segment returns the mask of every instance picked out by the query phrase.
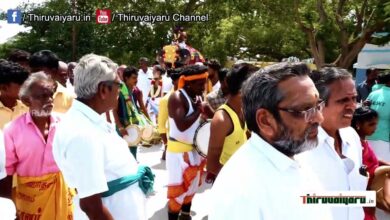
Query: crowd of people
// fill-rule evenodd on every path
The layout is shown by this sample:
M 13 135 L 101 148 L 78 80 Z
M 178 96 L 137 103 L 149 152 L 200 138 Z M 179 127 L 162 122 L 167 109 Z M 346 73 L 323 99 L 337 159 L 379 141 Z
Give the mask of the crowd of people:
M 92 54 L 85 55 L 76 62 L 65 63 L 51 50 L 42 50 L 32 54 L 21 50 L 14 50 L 7 59 L 0 60 L 0 219 L 30 219 L 58 220 L 81 219 L 147 219 L 145 205 L 147 196 L 153 191 L 154 175 L 152 169 L 139 163 L 137 159 L 138 146 L 150 147 L 153 143 L 147 140 L 127 141 L 150 125 L 158 133 L 157 142 L 161 141 L 163 148 L 161 159 L 166 161 L 167 177 L 167 216 L 168 220 L 191 219 L 192 201 L 203 181 L 213 184 L 208 218 L 212 220 L 231 219 L 305 219 L 366 220 L 390 218 L 390 73 L 367 70 L 367 80 L 356 86 L 350 71 L 332 66 L 311 70 L 305 63 L 285 62 L 261 68 L 244 62 L 234 64 L 230 69 L 223 68 L 217 60 L 206 60 L 193 55 L 184 42 L 179 42 L 179 56 L 172 62 L 163 62 L 159 59 L 150 67 L 148 58 L 139 58 L 139 68 L 131 65 L 118 65 L 108 57 Z M 373 186 L 382 176 L 377 196 L 378 207 L 335 207 L 302 205 L 301 196 L 308 192 L 335 192 L 377 190 Z M 195 143 L 201 127 L 209 122 L 209 138 L 200 143 Z M 140 130 L 134 133 L 129 130 L 133 125 Z M 183 33 L 177 38 L 187 39 Z M 206 144 L 206 152 L 199 148 Z

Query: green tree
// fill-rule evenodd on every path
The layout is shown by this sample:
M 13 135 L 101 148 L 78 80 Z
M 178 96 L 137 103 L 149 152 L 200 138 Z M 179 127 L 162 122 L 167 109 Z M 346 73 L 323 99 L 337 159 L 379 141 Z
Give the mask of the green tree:
M 295 0 L 292 1 L 281 0 L 277 1 L 264 1 L 259 10 L 273 13 L 281 22 L 286 21 L 294 21 L 298 28 L 305 33 L 308 41 L 311 53 L 316 62 L 317 66 L 322 66 L 326 63 L 333 63 L 338 66 L 346 68 L 350 67 L 365 44 L 371 41 L 374 33 L 378 32 L 389 31 L 390 27 L 389 12 L 389 2 L 385 0 Z M 383 43 L 390 41 L 390 37 L 385 37 L 379 40 Z
M 22 6 L 23 11 L 39 14 L 91 14 L 93 21 L 73 23 L 28 22 L 24 25 L 32 28 L 30 32 L 20 34 L 13 40 L 4 45 L 0 49 L 3 53 L 11 48 L 19 48 L 34 52 L 43 49 L 50 49 L 54 51 L 65 61 L 75 60 L 87 53 L 94 53 L 108 56 L 119 63 L 130 64 L 136 64 L 139 57 L 144 56 L 154 59 L 157 50 L 161 49 L 163 45 L 169 44 L 172 38 L 172 28 L 178 25 L 184 26 L 189 34 L 189 43 L 208 58 L 217 58 L 223 63 L 229 55 L 240 58 L 253 58 L 258 56 L 266 60 L 276 60 L 293 55 L 305 58 L 310 56 L 305 35 L 294 26 L 272 19 L 273 14 L 261 12 L 264 6 L 259 5 L 259 1 L 253 1 L 191 0 L 187 1 L 179 0 L 168 0 L 164 2 L 156 0 L 135 1 L 119 0 L 113 1 L 83 0 L 53 0 L 41 5 L 35 5 L 27 4 Z M 179 13 L 186 14 L 209 14 L 210 21 L 206 22 L 164 22 L 149 24 L 136 22 L 132 23 L 126 23 L 114 22 L 109 25 L 97 25 L 94 21 L 94 13 L 97 8 L 103 9 L 108 8 L 114 12 L 126 12 L 143 15 L 151 14 L 156 15 Z

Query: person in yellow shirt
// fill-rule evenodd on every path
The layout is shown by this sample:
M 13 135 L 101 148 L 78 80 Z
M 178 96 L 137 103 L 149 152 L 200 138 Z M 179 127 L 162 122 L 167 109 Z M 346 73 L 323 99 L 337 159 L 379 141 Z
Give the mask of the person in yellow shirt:
M 178 81 L 180 76 L 181 68 L 177 68 L 172 70 L 171 69 L 170 78 L 172 79 L 173 89 L 172 91 L 168 93 L 160 100 L 159 109 L 158 119 L 157 121 L 158 127 L 158 131 L 160 135 L 164 145 L 164 151 L 162 155 L 162 160 L 165 160 L 166 151 L 168 143 L 167 135 L 168 127 L 168 101 L 169 97 L 173 92 L 177 90 L 178 86 Z
M 242 110 L 241 87 L 245 80 L 253 73 L 258 70 L 258 68 L 249 64 L 244 63 L 233 66 L 232 70 L 228 72 L 226 79 L 229 91 L 229 96 L 226 103 L 220 106 L 215 113 L 211 122 L 209 145 L 207 160 L 207 168 L 208 174 L 206 178 L 206 182 L 213 183 L 222 167 L 230 158 L 247 140 L 247 129 Z
M 53 52 L 49 50 L 42 50 L 33 54 L 30 58 L 29 62 L 32 73 L 42 71 L 48 75 L 50 75 L 52 79 L 56 80 L 57 87 L 56 91 L 53 97 L 54 99 L 54 105 L 53 112 L 62 114 L 67 112 L 71 105 L 75 97 L 75 94 L 70 92 L 66 88 L 66 79 L 67 75 L 61 72 L 63 72 L 59 67 L 59 59 L 57 55 Z
M 29 73 L 23 67 L 16 63 L 4 60 L 0 60 L 0 130 L 2 130 L 6 124 L 10 122 L 28 111 L 28 107 L 23 104 L 18 98 L 19 92 L 21 86 L 28 77 Z

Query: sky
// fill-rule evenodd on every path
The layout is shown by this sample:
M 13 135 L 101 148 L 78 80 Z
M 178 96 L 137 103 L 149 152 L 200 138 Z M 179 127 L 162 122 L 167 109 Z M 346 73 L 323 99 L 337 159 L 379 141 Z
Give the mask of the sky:
M 9 39 L 16 35 L 18 33 L 22 31 L 28 31 L 29 29 L 23 26 L 24 25 L 12 24 L 8 24 L 6 20 L 0 20 L 0 44 L 4 43 Z M 16 9 L 16 7 L 22 3 L 41 3 L 48 0 L 0 0 L 0 11 L 6 12 L 9 9 Z

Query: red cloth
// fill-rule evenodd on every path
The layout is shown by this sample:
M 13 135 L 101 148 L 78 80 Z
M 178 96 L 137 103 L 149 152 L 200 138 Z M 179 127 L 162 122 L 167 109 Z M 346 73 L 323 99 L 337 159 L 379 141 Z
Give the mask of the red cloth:
M 379 163 L 377 158 L 375 154 L 369 145 L 369 144 L 366 140 L 362 140 L 361 142 L 363 151 L 363 164 L 367 166 L 367 170 L 369 174 L 369 178 L 368 185 L 370 185 L 374 176 L 375 169 L 379 166 Z M 375 213 L 375 207 L 364 207 L 365 216 L 364 220 L 376 220 Z
M 366 140 L 362 140 L 361 143 L 362 143 L 363 151 L 363 164 L 367 166 L 367 171 L 368 171 L 370 176 L 368 185 L 370 185 L 371 182 L 374 176 L 375 170 L 379 165 L 378 159 Z

